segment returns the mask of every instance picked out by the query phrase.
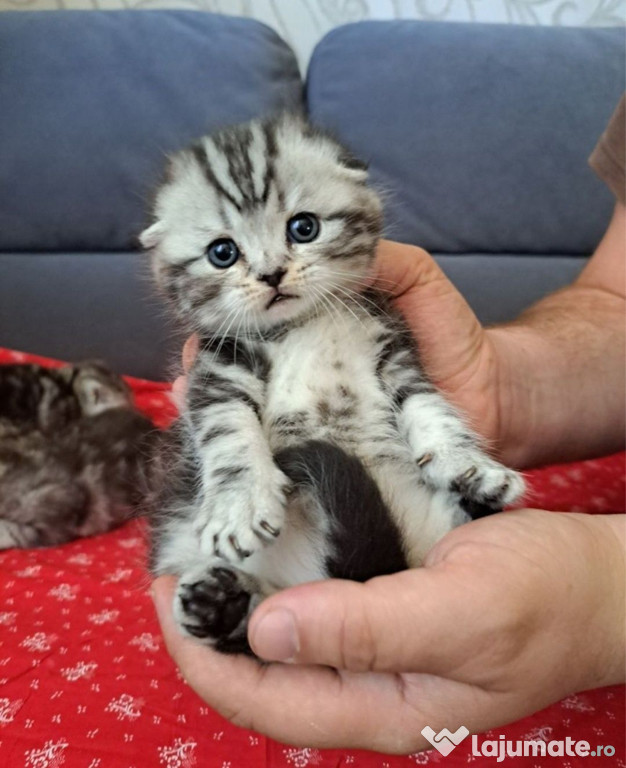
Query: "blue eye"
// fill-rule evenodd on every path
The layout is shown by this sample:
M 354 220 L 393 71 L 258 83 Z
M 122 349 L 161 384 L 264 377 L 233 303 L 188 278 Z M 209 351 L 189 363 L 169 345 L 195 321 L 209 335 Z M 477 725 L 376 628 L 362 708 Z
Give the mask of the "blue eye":
M 209 245 L 206 252 L 209 262 L 218 268 L 223 269 L 230 267 L 238 260 L 240 253 L 236 243 L 231 239 L 223 238 L 215 241 Z
M 319 233 L 320 225 L 318 218 L 314 215 L 310 213 L 303 212 L 295 215 L 288 221 L 287 228 L 287 236 L 290 241 L 296 243 L 309 243 L 316 239 Z

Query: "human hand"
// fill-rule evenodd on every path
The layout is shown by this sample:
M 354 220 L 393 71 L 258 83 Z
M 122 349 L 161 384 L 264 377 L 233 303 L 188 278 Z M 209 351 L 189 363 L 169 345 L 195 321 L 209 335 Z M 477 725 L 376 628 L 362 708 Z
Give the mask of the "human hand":
M 186 375 L 190 368 L 198 352 L 199 341 L 197 336 L 193 333 L 186 341 L 183 347 L 182 354 L 182 361 L 184 374 L 176 378 L 172 385 L 172 398 L 177 407 L 181 409 L 183 405 L 187 386 L 187 379 Z
M 363 584 L 334 580 L 305 584 L 279 593 L 262 602 L 251 618 L 248 637 L 257 655 L 268 660 L 291 658 L 292 663 L 263 665 L 246 656 L 225 656 L 180 635 L 171 614 L 174 577 L 162 577 L 153 584 L 155 603 L 169 652 L 196 693 L 235 724 L 251 728 L 285 742 L 314 747 L 358 747 L 393 753 L 409 753 L 429 746 L 420 733 L 423 727 L 456 729 L 462 724 L 475 733 L 516 720 L 576 691 L 624 680 L 624 516 L 591 516 L 524 510 L 490 517 L 454 529 L 431 550 L 423 568 L 380 577 Z M 290 644 L 285 620 L 292 620 L 296 633 Z
M 415 337 L 428 375 L 468 417 L 475 430 L 490 442 L 490 448 L 504 464 L 520 468 L 596 457 L 624 449 L 624 334 L 626 239 L 626 206 L 617 203 L 607 231 L 584 269 L 572 284 L 541 299 L 509 323 L 483 329 L 468 305 L 429 255 L 420 248 L 382 241 L 377 258 L 380 288 L 390 288 Z
M 382 239 L 379 245 L 376 262 L 376 287 L 392 296 L 396 306 L 403 315 L 415 339 L 423 366 L 431 379 L 466 417 L 473 428 L 482 437 L 493 454 L 506 464 L 513 466 L 517 463 L 517 447 L 509 437 L 508 430 L 511 407 L 511 392 L 508 360 L 518 352 L 512 352 L 512 334 L 508 330 L 484 329 L 467 302 L 431 256 L 421 248 Z

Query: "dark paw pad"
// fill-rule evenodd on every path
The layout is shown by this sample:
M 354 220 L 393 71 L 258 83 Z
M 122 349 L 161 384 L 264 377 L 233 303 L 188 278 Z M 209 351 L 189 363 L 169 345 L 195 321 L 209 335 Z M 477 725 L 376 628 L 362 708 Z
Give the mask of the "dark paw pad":
M 473 520 L 479 519 L 502 511 L 502 505 L 477 502 L 477 501 L 463 497 L 460 500 L 460 506 L 470 517 Z
M 214 640 L 216 647 L 230 636 L 244 623 L 248 613 L 251 594 L 240 582 L 237 573 L 223 567 L 215 567 L 208 572 L 205 579 L 189 584 L 180 584 L 178 596 L 182 610 L 181 624 L 187 632 L 197 638 Z M 245 639 L 245 626 L 242 632 Z

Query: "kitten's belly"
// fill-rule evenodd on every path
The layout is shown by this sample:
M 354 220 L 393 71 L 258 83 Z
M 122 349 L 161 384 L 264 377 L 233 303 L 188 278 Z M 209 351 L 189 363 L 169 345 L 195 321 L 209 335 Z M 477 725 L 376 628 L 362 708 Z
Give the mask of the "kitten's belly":
M 303 328 L 294 330 L 274 348 L 272 356 L 272 372 L 268 387 L 264 421 L 272 449 L 276 449 L 308 439 L 328 439 L 369 464 L 376 460 L 376 456 L 408 454 L 408 446 L 399 436 L 392 405 L 376 373 L 375 345 L 373 339 L 377 330 L 377 320 L 364 316 L 363 322 L 350 318 L 321 318 Z
M 375 336 L 379 328 L 375 319 L 365 317 L 365 326 L 355 322 L 338 325 L 320 320 L 313 329 L 309 326 L 292 333 L 275 347 L 263 421 L 273 451 L 311 439 L 329 440 L 361 460 L 376 483 L 393 517 L 400 528 L 409 563 L 413 567 L 421 564 L 425 552 L 451 527 L 448 513 L 441 514 L 442 524 L 439 529 L 431 520 L 432 494 L 422 483 L 408 444 L 400 434 L 393 405 L 376 372 Z

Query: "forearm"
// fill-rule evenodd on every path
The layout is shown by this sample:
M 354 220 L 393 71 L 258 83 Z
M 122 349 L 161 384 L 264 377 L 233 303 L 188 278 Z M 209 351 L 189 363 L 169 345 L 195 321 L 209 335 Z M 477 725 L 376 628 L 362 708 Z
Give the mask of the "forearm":
M 550 297 L 520 317 L 516 324 L 487 331 L 500 352 L 499 359 L 503 361 L 501 374 L 503 378 L 501 412 L 502 453 L 513 466 L 521 467 L 588 458 L 620 450 L 624 443 L 624 300 L 614 296 L 603 295 L 596 289 L 574 286 Z
M 536 466 L 545 463 L 589 458 L 619 450 L 624 446 L 625 414 L 625 376 L 624 353 L 625 342 L 624 251 L 624 207 L 619 206 L 605 237 L 588 265 L 574 284 L 540 301 L 510 324 L 489 329 L 487 333 L 497 351 L 500 401 L 500 450 L 506 461 L 518 467 Z

